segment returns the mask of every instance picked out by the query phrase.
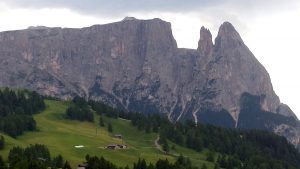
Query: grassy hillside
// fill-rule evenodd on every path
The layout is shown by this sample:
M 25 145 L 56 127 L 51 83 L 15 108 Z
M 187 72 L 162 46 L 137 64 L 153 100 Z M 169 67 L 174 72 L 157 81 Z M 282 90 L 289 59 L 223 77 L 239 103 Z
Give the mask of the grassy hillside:
M 129 123 L 130 121 L 119 119 L 113 119 L 105 117 L 106 127 L 100 127 L 98 121 L 99 117 L 95 114 L 95 122 L 93 123 L 68 120 L 64 119 L 64 115 L 69 103 L 60 101 L 46 100 L 47 107 L 45 111 L 34 116 L 37 123 L 38 132 L 26 132 L 25 134 L 14 139 L 5 135 L 6 145 L 5 149 L 0 152 L 2 156 L 7 157 L 8 151 L 14 146 L 20 146 L 24 147 L 36 143 L 47 145 L 52 155 L 56 155 L 60 154 L 71 163 L 72 166 L 75 166 L 83 161 L 86 154 L 92 155 L 103 156 L 107 159 L 120 166 L 131 165 L 139 158 L 143 158 L 150 162 L 154 162 L 158 160 L 167 158 L 171 161 L 174 161 L 179 152 L 186 156 L 190 157 L 194 165 L 200 166 L 200 164 L 206 163 L 210 169 L 213 163 L 205 162 L 205 152 L 199 153 L 176 145 L 176 149 L 171 151 L 171 155 L 167 155 L 159 151 L 155 146 L 154 142 L 157 136 L 156 133 L 145 134 L 144 132 L 139 131 Z M 111 122 L 113 127 L 113 133 L 118 134 L 122 134 L 124 138 L 124 144 L 127 144 L 129 148 L 122 150 L 113 150 L 103 149 L 106 145 L 114 143 L 122 143 L 122 141 L 111 137 L 114 135 L 107 131 L 107 122 Z M 76 149 L 75 145 L 81 145 L 85 146 L 84 148 Z

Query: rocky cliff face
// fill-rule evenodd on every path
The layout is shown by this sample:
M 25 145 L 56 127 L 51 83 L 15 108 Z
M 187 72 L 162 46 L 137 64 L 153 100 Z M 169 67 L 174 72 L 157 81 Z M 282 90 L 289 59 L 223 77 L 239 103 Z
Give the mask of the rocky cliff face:
M 200 31 L 200 38 L 197 50 L 189 49 L 179 49 L 173 37 L 170 23 L 158 19 L 146 20 L 139 20 L 131 17 L 119 22 L 104 25 L 100 25 L 79 29 L 35 27 L 24 30 L 4 32 L 0 33 L 0 86 L 19 87 L 35 90 L 43 94 L 50 95 L 66 99 L 78 95 L 91 99 L 100 100 L 128 111 L 137 111 L 147 113 L 161 112 L 167 114 L 170 120 L 175 121 L 188 118 L 193 119 L 197 122 L 202 121 L 228 127 L 237 127 L 241 108 L 240 100 L 243 93 L 248 93 L 262 97 L 260 104 L 262 110 L 270 112 L 297 120 L 294 114 L 287 105 L 281 104 L 279 99 L 273 90 L 269 75 L 265 69 L 256 59 L 244 43 L 240 36 L 231 24 L 227 22 L 221 25 L 217 38 L 213 44 L 211 34 L 208 29 L 202 27 Z M 275 129 L 281 134 L 286 133 L 282 131 L 288 127 L 282 126 Z M 295 129 L 293 139 L 300 138 Z M 299 144 L 299 139 L 293 143 Z
M 276 110 L 280 104 L 279 98 L 276 95 L 273 90 L 269 75 L 265 69 L 256 59 L 246 46 L 237 32 L 231 24 L 225 21 L 220 27 L 211 56 L 205 55 L 202 57 L 209 57 L 206 68 L 208 81 L 214 82 L 208 85 L 217 95 L 213 99 L 213 103 L 219 105 L 229 111 L 233 118 L 237 121 L 240 109 L 239 106 L 239 101 L 241 94 L 245 92 L 257 95 L 266 95 L 265 99 L 262 105 L 265 110 L 276 112 Z

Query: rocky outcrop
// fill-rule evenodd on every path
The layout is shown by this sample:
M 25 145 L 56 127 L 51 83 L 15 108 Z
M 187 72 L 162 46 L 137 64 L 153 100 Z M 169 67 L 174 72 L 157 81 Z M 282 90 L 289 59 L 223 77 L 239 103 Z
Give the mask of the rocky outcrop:
M 201 55 L 202 56 L 209 56 L 211 54 L 213 47 L 212 36 L 210 31 L 204 27 L 202 25 L 200 32 L 200 39 L 198 43 L 198 49 L 197 49 Z
M 238 33 L 230 23 L 226 22 L 221 25 L 216 38 L 212 56 L 210 58 L 208 66 L 208 81 L 215 81 L 211 86 L 215 87 L 215 92 L 218 93 L 214 99 L 213 103 L 219 105 L 229 111 L 233 118 L 237 121 L 239 113 L 239 100 L 241 95 L 245 92 L 257 95 L 265 95 L 265 99 L 262 104 L 264 109 L 267 111 L 277 112 L 276 110 L 280 105 L 279 99 L 273 90 L 270 78 L 266 70 L 257 60 L 251 52 L 246 46 Z
M 265 69 L 257 60 L 246 46 L 238 33 L 230 23 L 226 22 L 222 24 L 214 44 L 210 31 L 202 26 L 200 33 L 200 38 L 197 50 L 191 49 L 179 49 L 172 34 L 171 24 L 159 19 L 139 20 L 130 16 L 119 22 L 102 25 L 96 25 L 80 29 L 36 27 L 23 30 L 4 32 L 0 33 L 0 86 L 18 87 L 32 89 L 44 94 L 66 99 L 78 95 L 91 99 L 103 101 L 111 105 L 130 111 L 137 111 L 147 113 L 161 112 L 168 115 L 170 120 L 176 121 L 188 118 L 193 119 L 197 122 L 207 122 L 220 125 L 223 120 L 225 127 L 237 127 L 240 110 L 240 98 L 244 92 L 254 95 L 261 96 L 261 107 L 265 111 L 292 117 L 297 120 L 295 115 L 286 105 L 282 104 L 273 90 L 269 75 Z M 283 131 L 282 127 L 277 131 Z

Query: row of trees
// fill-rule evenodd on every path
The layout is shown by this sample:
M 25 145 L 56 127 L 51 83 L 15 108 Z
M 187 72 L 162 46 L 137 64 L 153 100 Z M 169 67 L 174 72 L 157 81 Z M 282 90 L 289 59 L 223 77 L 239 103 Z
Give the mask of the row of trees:
M 99 124 L 101 127 L 105 127 L 106 125 L 104 119 L 102 115 L 101 114 L 99 120 Z M 107 128 L 108 132 L 113 133 L 113 127 L 111 122 L 109 122 L 111 121 L 107 122 Z
M 148 165 L 144 159 L 140 159 L 136 162 L 133 165 L 132 169 L 197 169 L 197 167 L 192 166 L 191 162 L 189 159 L 182 156 L 179 156 L 175 163 L 172 163 L 167 160 L 168 159 L 162 160 L 163 159 L 158 160 L 155 164 L 149 163 Z M 100 157 L 95 156 L 91 157 L 88 155 L 87 154 L 86 159 L 87 169 L 129 169 L 129 166 L 123 167 L 119 167 L 102 157 L 98 158 Z M 207 165 L 203 164 L 202 168 L 204 169 L 207 167 L 205 166 Z
M 66 118 L 74 120 L 85 121 L 90 121 L 90 122 L 94 121 L 94 117 L 93 112 L 92 112 L 90 107 L 86 101 L 82 98 L 78 97 L 74 97 L 71 104 L 66 111 Z
M 8 157 L 8 164 L 4 162 L 2 157 L 0 155 L 0 168 L 3 169 L 7 168 L 38 169 L 45 169 L 49 168 L 56 169 L 60 168 L 67 169 L 71 169 L 71 168 L 68 162 L 64 160 L 62 156 L 61 155 L 55 156 L 57 157 L 52 158 L 48 149 L 45 145 L 35 144 L 25 148 L 17 147 L 13 147 L 10 151 Z
M 79 102 L 81 106 L 82 105 L 91 109 L 96 112 L 100 116 L 99 123 L 100 126 L 104 128 L 105 124 L 103 116 L 104 115 L 110 118 L 116 118 L 114 119 L 121 118 L 131 120 L 132 124 L 138 128 L 140 130 L 145 130 L 146 133 L 154 132 L 158 132 L 160 124 L 162 123 L 169 122 L 168 119 L 162 118 L 159 114 L 155 114 L 149 115 L 146 116 L 140 113 L 132 112 L 126 112 L 112 107 L 100 101 L 92 101 L 94 100 L 85 101 L 84 99 L 77 97 L 75 97 L 72 102 L 74 103 L 77 100 L 81 100 L 76 102 Z M 107 128 L 109 132 L 112 132 L 113 130 L 112 124 L 109 122 L 107 122 Z M 67 111 L 67 113 L 69 109 L 72 109 L 72 104 Z M 85 113 L 87 112 L 89 111 L 85 111 Z
M 10 115 L 3 118 L 0 118 L 0 130 L 5 132 L 7 134 L 14 138 L 18 136 L 23 134 L 24 131 L 32 131 L 36 130 L 36 123 L 32 116 L 24 115 Z
M 287 168 L 300 168 L 300 156 L 297 150 L 283 137 L 278 136 L 272 133 L 255 130 L 246 131 L 221 128 L 208 125 L 203 125 L 199 124 L 196 126 L 192 123 L 178 123 L 176 124 L 165 124 L 160 127 L 160 135 L 162 135 L 173 142 L 186 147 L 193 149 L 197 151 L 201 151 L 205 148 L 213 152 L 217 152 L 232 157 L 227 159 L 229 167 L 226 165 L 219 165 L 225 168 L 254 168 L 276 168 L 280 169 Z
M 96 101 L 90 100 L 86 103 L 98 114 L 101 115 L 103 114 L 107 116 L 108 117 L 115 118 L 124 117 L 122 118 L 126 117 L 125 118 L 127 117 L 127 113 L 119 110 L 110 106 L 109 106 L 106 104 L 100 101 Z
M 56 169 L 60 168 L 65 169 L 72 169 L 68 161 L 64 161 L 63 156 L 59 155 L 53 158 L 52 159 L 48 149 L 45 145 L 35 144 L 25 148 L 17 147 L 12 148 L 9 153 L 8 158 L 8 164 L 4 162 L 2 157 L 0 154 L 0 169 L 12 168 L 33 169 L 48 169 L 46 168 Z M 167 159 L 163 160 L 159 160 L 154 164 L 150 163 L 148 165 L 144 159 L 140 159 L 134 163 L 132 169 L 199 169 L 196 167 L 194 167 L 189 159 L 180 155 L 175 163 L 170 163 Z M 101 157 L 100 158 L 96 156 L 91 157 L 87 154 L 85 165 L 87 169 L 129 169 L 129 166 L 123 167 L 119 167 L 111 162 Z M 200 169 L 208 169 L 204 163 Z
M 21 114 L 30 115 L 35 114 L 45 109 L 45 105 L 43 97 L 41 96 L 36 92 L 31 92 L 27 90 L 11 90 L 8 88 L 4 88 L 6 89 L 0 90 L 0 117 L 5 117 L 11 114 Z
M 26 90 L 16 90 L 16 91 L 5 88 L 4 90 L 0 90 L 0 130 L 13 137 L 20 135 L 25 131 L 32 131 L 36 129 L 36 123 L 32 116 L 32 115 L 40 112 L 45 109 L 45 105 L 44 100 L 42 96 L 35 92 L 30 92 Z

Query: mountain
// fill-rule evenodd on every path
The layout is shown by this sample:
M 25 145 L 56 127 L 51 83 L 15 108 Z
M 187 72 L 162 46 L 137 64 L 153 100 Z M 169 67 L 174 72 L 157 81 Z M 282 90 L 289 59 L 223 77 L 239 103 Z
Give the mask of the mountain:
M 185 119 L 192 119 L 196 122 L 204 122 L 226 127 L 255 128 L 270 130 L 285 136 L 296 145 L 300 143 L 299 123 L 297 118 L 287 105 L 281 103 L 273 89 L 269 75 L 265 69 L 247 47 L 234 27 L 228 22 L 222 23 L 214 43 L 210 31 L 202 26 L 200 33 L 200 38 L 197 50 L 178 48 L 171 29 L 171 24 L 160 19 L 138 20 L 130 16 L 119 22 L 77 29 L 63 28 L 31 27 L 27 29 L 0 33 L 0 86 L 6 86 L 31 89 L 43 94 L 65 99 L 78 95 L 95 100 L 99 100 L 124 110 L 148 113 L 160 112 L 166 114 L 171 121 L 177 121 Z M 252 104 L 254 109 L 249 108 Z

